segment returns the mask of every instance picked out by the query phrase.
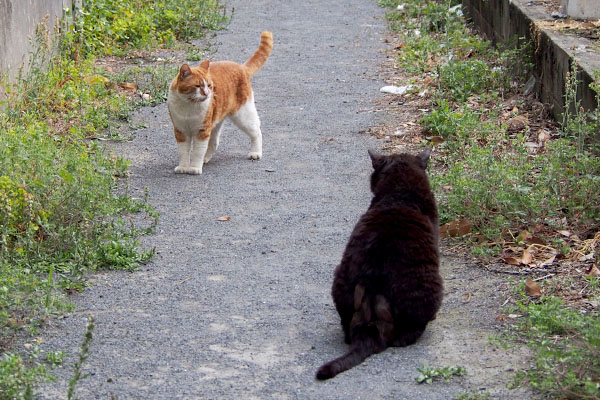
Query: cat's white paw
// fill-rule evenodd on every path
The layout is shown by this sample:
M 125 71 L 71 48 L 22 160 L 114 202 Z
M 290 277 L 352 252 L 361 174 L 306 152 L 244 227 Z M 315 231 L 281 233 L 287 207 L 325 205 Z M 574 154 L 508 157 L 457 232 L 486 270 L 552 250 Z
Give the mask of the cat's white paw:
M 192 167 L 188 167 L 187 172 L 187 174 L 196 175 L 202 174 L 202 168 L 200 167 L 201 168 Z
M 262 155 L 262 153 L 260 152 L 250 152 L 248 155 L 248 159 L 254 160 L 258 160 L 261 159 Z
M 177 166 L 174 170 L 175 173 L 180 174 L 186 174 L 197 175 L 202 174 L 202 168 L 190 167 Z
M 203 160 L 204 165 L 205 164 L 208 163 L 211 159 L 212 158 L 212 154 L 211 156 L 205 156 Z

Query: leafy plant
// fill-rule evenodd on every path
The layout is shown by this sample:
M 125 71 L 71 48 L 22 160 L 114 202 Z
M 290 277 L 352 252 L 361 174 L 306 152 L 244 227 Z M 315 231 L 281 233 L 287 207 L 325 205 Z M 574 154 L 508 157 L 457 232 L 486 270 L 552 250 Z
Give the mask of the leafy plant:
M 176 41 L 186 41 L 201 38 L 207 31 L 221 29 L 227 19 L 221 6 L 217 0 L 163 0 L 150 2 L 141 0 L 83 0 L 80 9 L 74 4 L 70 11 L 71 25 L 67 28 L 72 34 L 67 39 L 81 44 L 81 49 L 85 54 L 100 55 L 109 54 L 122 55 L 131 49 L 148 49 L 160 46 L 173 46 Z
M 417 383 L 421 384 L 422 383 L 431 384 L 435 380 L 442 379 L 447 382 L 456 376 L 461 376 L 466 374 L 466 370 L 462 367 L 458 366 L 452 366 L 432 368 L 426 365 L 422 366 L 424 367 L 417 368 L 420 374 L 416 379 L 415 377 Z
M 488 393 L 469 392 L 466 392 L 455 395 L 454 399 L 457 400 L 485 400 L 490 398 L 490 394 Z
M 89 315 L 85 335 L 80 347 L 80 354 L 78 359 L 74 365 L 74 371 L 73 376 L 69 382 L 68 390 L 67 395 L 68 400 L 75 400 L 75 389 L 77 384 L 80 380 L 85 378 L 86 376 L 82 375 L 81 370 L 83 364 L 87 359 L 89 350 L 89 346 L 93 340 L 94 320 L 93 316 Z
M 523 295 L 515 306 L 515 311 L 524 316 L 515 327 L 520 335 L 525 338 L 528 346 L 535 354 L 535 367 L 518 373 L 513 384 L 515 387 L 525 382 L 544 395 L 559 399 L 581 399 L 600 398 L 600 320 L 597 313 L 584 314 L 565 305 L 560 298 L 549 296 L 544 296 L 536 302 L 531 301 Z

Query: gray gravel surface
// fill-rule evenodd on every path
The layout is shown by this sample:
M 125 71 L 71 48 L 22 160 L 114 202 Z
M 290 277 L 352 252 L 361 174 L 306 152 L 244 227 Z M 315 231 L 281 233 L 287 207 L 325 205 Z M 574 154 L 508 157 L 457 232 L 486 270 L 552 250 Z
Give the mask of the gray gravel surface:
M 384 57 L 385 12 L 372 0 L 320 1 L 235 0 L 228 3 L 236 9 L 230 28 L 217 34 L 215 59 L 243 62 L 257 49 L 262 29 L 274 31 L 274 50 L 266 65 L 252 79 L 264 137 L 263 161 L 247 161 L 248 138 L 229 123 L 225 125 L 219 150 L 200 176 L 175 175 L 176 147 L 165 104 L 139 111 L 133 118 L 149 126 L 137 132 L 134 141 L 116 146 L 118 152 L 131 161 L 131 187 L 141 194 L 147 187 L 152 204 L 162 213 L 156 232 L 144 239 L 144 246 L 158 251 L 152 262 L 133 273 L 117 272 L 100 273 L 91 277 L 92 286 L 73 298 L 78 311 L 55 322 L 47 332 L 43 350 L 66 350 L 71 356 L 56 372 L 58 380 L 37 388 L 41 399 L 63 399 L 89 314 L 96 318 L 94 338 L 84 370 L 90 376 L 80 382 L 76 394 L 82 399 L 448 399 L 467 390 L 493 394 L 492 398 L 528 398 L 528 394 L 505 389 L 512 369 L 523 366 L 523 355 L 496 350 L 487 345 L 500 299 L 497 289 L 500 282 L 447 253 L 441 265 L 446 282 L 446 299 L 438 316 L 415 346 L 389 349 L 330 381 L 320 382 L 313 377 L 318 366 L 347 350 L 330 294 L 333 269 L 339 261 L 350 231 L 370 200 L 368 178 L 371 171 L 367 148 L 378 148 L 377 140 L 359 132 L 379 122 L 373 104 L 383 83 L 376 74 Z M 435 366 L 462 365 L 468 374 L 444 384 L 416 385 L 417 368 L 425 364 Z M 216 220 L 229 215 L 230 221 Z

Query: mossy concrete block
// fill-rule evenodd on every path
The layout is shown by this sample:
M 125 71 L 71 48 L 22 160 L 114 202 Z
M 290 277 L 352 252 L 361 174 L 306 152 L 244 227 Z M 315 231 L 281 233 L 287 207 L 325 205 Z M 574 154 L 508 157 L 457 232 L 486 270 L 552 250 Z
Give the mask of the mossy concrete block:
M 72 0 L 0 0 L 0 75 L 7 75 L 10 80 L 16 77 L 22 66 L 27 67 L 28 56 L 32 49 L 31 39 L 34 34 L 37 25 L 47 19 L 47 26 L 51 29 L 56 20 L 62 17 L 65 8 L 71 8 Z
M 536 90 L 541 101 L 550 105 L 555 118 L 560 119 L 565 107 L 565 85 L 567 74 L 575 63 L 579 66 L 578 79 L 581 83 L 577 87 L 578 98 L 585 109 L 590 110 L 598 107 L 595 93 L 590 86 L 593 81 L 594 71 L 600 71 L 600 49 L 597 42 L 585 37 L 564 33 L 551 27 L 553 19 L 545 6 L 523 0 L 463 0 L 463 10 L 480 32 L 494 42 L 508 43 L 515 38 L 523 38 L 532 43 Z
M 563 12 L 569 16 L 573 18 L 579 19 L 594 20 L 600 19 L 600 1 L 596 0 L 562 0 L 561 4 Z

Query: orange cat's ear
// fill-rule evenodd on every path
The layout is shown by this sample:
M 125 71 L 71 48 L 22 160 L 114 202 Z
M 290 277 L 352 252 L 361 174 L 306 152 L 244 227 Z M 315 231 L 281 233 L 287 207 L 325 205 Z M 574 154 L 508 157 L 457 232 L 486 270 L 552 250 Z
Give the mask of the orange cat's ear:
M 206 60 L 202 61 L 202 62 L 199 67 L 202 69 L 207 71 L 209 67 L 210 63 L 210 60 Z
M 180 69 L 179 73 L 180 79 L 184 79 L 188 76 L 192 74 L 191 68 L 190 68 L 188 64 L 183 64 Z

